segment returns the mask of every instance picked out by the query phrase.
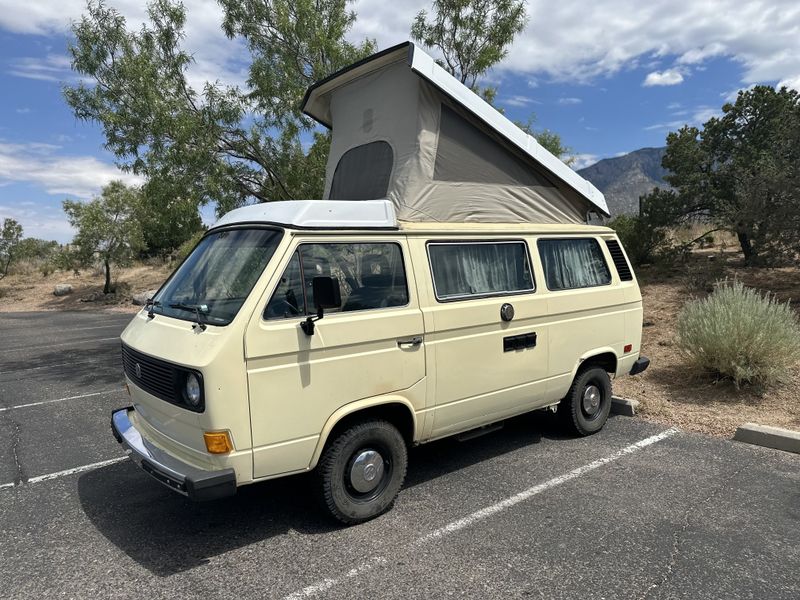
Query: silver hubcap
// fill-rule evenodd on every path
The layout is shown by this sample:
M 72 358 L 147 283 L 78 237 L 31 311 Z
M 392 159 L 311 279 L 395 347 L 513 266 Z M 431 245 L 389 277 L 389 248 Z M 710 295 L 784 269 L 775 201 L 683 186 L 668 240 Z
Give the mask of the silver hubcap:
M 367 493 L 373 491 L 382 480 L 384 469 L 384 463 L 383 458 L 378 452 L 371 450 L 367 450 L 360 453 L 353 462 L 350 472 L 350 483 L 355 490 L 360 493 Z
M 601 394 L 599 388 L 594 385 L 588 385 L 584 391 L 582 401 L 583 411 L 589 416 L 594 416 L 599 411 L 601 398 Z

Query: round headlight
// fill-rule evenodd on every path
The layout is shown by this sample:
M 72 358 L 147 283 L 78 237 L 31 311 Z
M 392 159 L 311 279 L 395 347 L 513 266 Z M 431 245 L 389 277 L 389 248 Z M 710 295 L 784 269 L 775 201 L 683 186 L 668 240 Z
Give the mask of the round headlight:
M 186 398 L 192 406 L 198 406 L 201 398 L 201 392 L 200 383 L 196 375 L 192 373 L 189 373 L 186 378 L 185 391 Z

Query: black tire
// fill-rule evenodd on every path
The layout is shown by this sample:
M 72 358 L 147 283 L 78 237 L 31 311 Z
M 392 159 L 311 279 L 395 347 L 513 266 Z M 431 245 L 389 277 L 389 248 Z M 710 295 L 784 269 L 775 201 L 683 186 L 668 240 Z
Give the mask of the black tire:
M 322 505 L 334 518 L 347 525 L 361 523 L 379 516 L 391 508 L 404 482 L 407 466 L 407 449 L 404 439 L 396 427 L 385 421 L 365 421 L 351 426 L 332 439 L 324 450 L 317 468 L 318 491 Z M 361 465 L 367 465 L 359 469 L 355 462 L 361 457 Z M 368 490 L 362 489 L 371 485 L 375 487 Z M 378 481 L 367 479 L 370 475 Z
M 590 367 L 578 372 L 569 391 L 558 407 L 558 413 L 563 424 L 570 433 L 586 436 L 597 432 L 604 426 L 610 412 L 612 396 L 611 382 L 608 373 L 601 367 Z M 595 399 L 592 395 L 595 391 L 599 397 Z M 588 396 L 585 403 L 584 395 Z

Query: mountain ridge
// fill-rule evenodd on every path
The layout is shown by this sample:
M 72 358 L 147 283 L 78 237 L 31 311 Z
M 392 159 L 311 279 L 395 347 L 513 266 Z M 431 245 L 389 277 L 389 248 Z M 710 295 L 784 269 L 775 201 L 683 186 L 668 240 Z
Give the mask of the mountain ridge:
M 663 179 L 669 172 L 660 165 L 666 149 L 666 147 L 646 147 L 631 152 L 622 156 L 603 159 L 576 172 L 588 180 L 604 194 L 612 218 L 621 214 L 637 215 L 639 210 L 639 197 L 650 192 L 655 187 L 667 189 L 671 186 Z

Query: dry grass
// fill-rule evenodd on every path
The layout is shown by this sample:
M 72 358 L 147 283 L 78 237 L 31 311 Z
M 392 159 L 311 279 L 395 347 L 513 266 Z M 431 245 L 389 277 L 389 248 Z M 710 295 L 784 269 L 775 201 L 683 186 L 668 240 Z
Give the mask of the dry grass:
M 615 394 L 641 401 L 640 413 L 646 419 L 683 428 L 687 430 L 728 437 L 745 421 L 800 430 L 800 403 L 797 398 L 795 382 L 800 378 L 800 364 L 788 372 L 784 382 L 763 391 L 746 385 L 738 390 L 730 381 L 716 381 L 708 374 L 690 370 L 674 343 L 677 313 L 690 295 L 702 296 L 707 290 L 687 290 L 686 273 L 691 266 L 665 273 L 643 268 L 639 272 L 644 304 L 644 321 L 642 353 L 651 359 L 651 366 L 644 374 L 634 377 L 624 377 L 614 382 Z M 731 260 L 725 265 L 724 274 L 729 277 L 736 277 L 746 285 L 773 292 L 784 302 L 800 297 L 800 268 L 762 269 L 745 268 Z M 709 260 L 701 254 L 693 260 Z M 796 309 L 799 303 L 792 301 Z
M 44 311 L 51 310 L 86 310 L 93 311 L 102 310 L 116 312 L 136 312 L 141 308 L 132 304 L 131 299 L 133 294 L 158 288 L 171 271 L 171 267 L 165 266 L 138 265 L 128 268 L 112 270 L 112 274 L 118 285 L 119 293 L 107 299 L 102 296 L 103 276 L 90 269 L 82 270 L 79 275 L 60 271 L 46 276 L 34 271 L 21 272 L 10 275 L 0 281 L 0 312 Z M 69 295 L 57 297 L 52 294 L 56 284 L 68 284 L 73 286 L 73 292 Z M 86 302 L 88 297 L 99 297 L 96 301 Z

